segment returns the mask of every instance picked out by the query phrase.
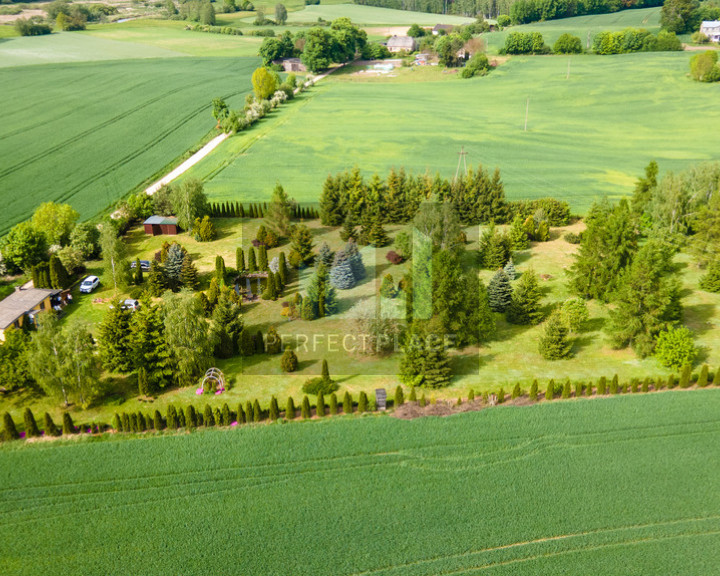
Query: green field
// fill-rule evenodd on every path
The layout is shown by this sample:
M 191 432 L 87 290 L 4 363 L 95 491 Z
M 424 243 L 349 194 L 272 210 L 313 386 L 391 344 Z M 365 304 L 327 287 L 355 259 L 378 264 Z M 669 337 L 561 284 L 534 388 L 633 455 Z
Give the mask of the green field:
M 581 56 L 571 58 L 570 78 L 566 80 L 568 57 L 535 57 L 513 58 L 486 77 L 469 80 L 450 80 L 437 69 L 435 81 L 412 82 L 413 72 L 377 81 L 360 81 L 351 75 L 334 75 L 316 87 L 299 105 L 285 110 L 278 121 L 265 123 L 262 128 L 235 136 L 189 173 L 204 179 L 212 200 L 267 200 L 277 180 L 298 200 L 317 201 L 326 175 L 357 165 L 367 174 L 401 166 L 415 172 L 431 171 L 451 178 L 456 171 L 460 149 L 465 146 L 468 164 L 500 167 L 509 199 L 551 196 L 567 200 L 575 211 L 584 212 L 596 198 L 606 195 L 615 198 L 630 195 L 635 180 L 650 160 L 657 159 L 662 170 L 679 170 L 697 161 L 714 159 L 720 146 L 720 109 L 714 105 L 719 87 L 691 82 L 687 77 L 689 53 L 646 53 L 604 57 Z M 523 131 L 527 99 L 529 103 L 528 132 Z
M 0 128 L 0 154 L 4 159 L 0 172 L 0 191 L 4 204 L 4 216 L 0 224 L 0 236 L 17 222 L 28 217 L 39 203 L 49 200 L 68 202 L 85 218 L 94 216 L 182 154 L 214 127 L 209 106 L 213 97 L 225 96 L 235 107 L 242 102 L 243 95 L 251 89 L 250 76 L 260 60 L 253 58 L 174 58 L 162 58 L 23 66 L 0 69 L 0 84 L 4 101 L 12 103 L 13 113 L 7 110 Z M 32 99 L 32 107 L 20 105 Z
M 339 417 L 324 422 L 262 425 L 230 431 L 209 431 L 176 435 L 148 434 L 149 439 L 63 442 L 58 445 L 16 443 L 0 447 L 0 572 L 7 576 L 44 574 L 246 574 L 416 576 L 444 574 L 529 574 L 678 575 L 715 574 L 720 561 L 720 493 L 714 488 L 720 469 L 720 390 L 709 390 L 562 402 L 523 408 L 497 408 L 450 417 L 402 421 L 387 417 Z
M 340 17 L 349 17 L 355 24 L 368 25 L 408 25 L 415 23 L 422 25 L 449 24 L 458 25 L 472 22 L 475 18 L 399 10 L 352 4 L 342 4 L 328 5 L 322 4 L 308 6 L 303 10 L 288 13 L 288 23 L 299 22 L 315 22 L 320 18 L 330 21 Z
M 646 29 L 655 33 L 660 30 L 660 7 L 654 8 L 622 10 L 614 13 L 590 15 L 540 22 L 507 28 L 503 31 L 484 34 L 483 38 L 487 41 L 489 50 L 495 52 L 504 45 L 506 35 L 511 32 L 541 32 L 546 44 L 552 46 L 559 36 L 563 33 L 570 33 L 580 37 L 586 48 L 590 36 L 590 47 L 592 43 L 592 37 L 599 32 L 610 30 L 621 30 L 629 27 Z

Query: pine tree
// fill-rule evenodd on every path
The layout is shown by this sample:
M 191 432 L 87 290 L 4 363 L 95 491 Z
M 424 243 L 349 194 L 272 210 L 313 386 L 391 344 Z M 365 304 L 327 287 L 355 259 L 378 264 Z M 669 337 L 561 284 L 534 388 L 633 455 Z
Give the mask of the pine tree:
M 522 391 L 520 387 L 519 383 L 516 383 L 514 387 L 511 395 L 511 399 L 515 399 L 521 396 L 522 395 Z
M 236 270 L 238 274 L 245 270 L 245 258 L 243 249 L 240 247 L 236 247 Z
M 207 403 L 204 408 L 203 417 L 203 423 L 205 427 L 215 426 L 216 424 L 212 408 Z
M 2 436 L 4 441 L 8 441 L 15 440 L 19 439 L 19 434 L 17 430 L 14 422 L 11 415 L 7 412 L 5 412 L 3 418 L 3 434 Z
M 250 247 L 248 254 L 248 263 L 247 268 L 249 272 L 257 272 L 258 268 L 256 260 L 256 255 L 254 247 Z
M 689 364 L 685 364 L 682 369 L 679 381 L 679 388 L 689 388 L 692 383 L 692 366 Z
M 354 277 L 358 281 L 366 277 L 365 267 L 357 245 L 354 240 L 347 241 L 344 251 L 349 261 L 352 268 Z
M 330 269 L 330 273 L 329 278 L 330 282 L 335 288 L 343 290 L 349 289 L 355 287 L 356 281 L 351 264 L 347 256 L 343 251 L 339 251 L 335 256 L 335 262 Z
M 33 414 L 29 407 L 25 409 L 23 416 L 24 416 L 24 421 L 26 437 L 36 437 L 40 436 L 40 432 Z
M 572 343 L 569 339 L 567 327 L 559 313 L 555 312 L 545 321 L 544 331 L 539 341 L 539 353 L 547 360 L 557 360 L 566 358 L 571 355 Z
M 255 399 L 253 405 L 253 410 L 254 422 L 259 422 L 263 420 L 264 416 L 264 414 L 261 408 L 257 399 Z
M 316 412 L 317 417 L 325 417 L 325 404 L 324 395 L 321 390 L 317 395 Z
M 503 313 L 510 305 L 512 301 L 513 291 L 507 274 L 500 269 L 492 278 L 488 286 L 488 300 L 491 311 Z
M 296 414 L 296 410 L 293 398 L 289 396 L 286 403 L 285 414 L 285 420 L 293 420 Z
M 180 276 L 180 282 L 182 286 L 191 290 L 197 291 L 199 287 L 199 282 L 198 271 L 196 267 L 189 256 L 184 259 Z
M 710 292 L 716 293 L 720 292 L 720 258 L 717 258 L 708 264 L 705 275 L 702 276 L 699 283 L 699 287 L 703 290 Z
M 374 215 L 372 221 L 367 237 L 368 243 L 374 247 L 379 248 L 387 245 L 390 240 L 382 224 L 382 218 L 378 210 Z
M 345 218 L 342 224 L 342 228 L 339 234 L 341 239 L 346 242 L 352 240 L 357 241 L 358 236 L 356 228 L 353 222 L 352 218 L 349 213 Z
M 701 370 L 696 384 L 699 387 L 706 387 L 708 384 L 708 367 L 705 363 L 701 368 Z
M 44 419 L 44 431 L 46 436 L 51 436 L 55 437 L 60 436 L 61 433 L 49 413 L 45 412 Z M 117 417 L 117 413 L 115 416 Z
M 502 270 L 507 274 L 509 280 L 513 281 L 517 278 L 517 273 L 512 258 L 510 258 Z
M 329 415 L 332 416 L 336 416 L 338 412 L 338 400 L 337 396 L 334 392 L 330 394 L 329 405 Z
M 343 414 L 353 414 L 353 405 L 352 398 L 349 392 L 347 390 L 343 397 Z
M 327 242 L 323 242 L 318 252 L 318 256 L 317 261 L 323 263 L 327 268 L 331 268 L 333 264 L 334 255 Z
M 279 417 L 279 408 L 277 400 L 274 395 L 271 398 L 269 413 L 269 419 L 272 421 L 276 421 Z
M 63 435 L 70 435 L 76 432 L 74 424 L 72 419 L 69 413 L 65 412 L 63 415 Z
M 173 243 L 168 250 L 167 257 L 164 263 L 164 269 L 168 287 L 175 292 L 179 287 L 183 262 L 184 262 L 186 255 L 182 247 L 178 243 Z
M 160 297 L 167 288 L 167 285 L 163 267 L 158 261 L 152 261 L 147 284 L 147 290 L 152 297 Z
M 404 404 L 404 393 L 402 388 L 399 384 L 396 388 L 394 396 L 394 407 L 396 408 Z
M 538 390 L 538 383 L 536 379 L 535 379 L 532 384 L 529 393 L 529 398 L 532 402 L 537 400 Z
M 301 409 L 301 415 L 302 419 L 311 419 L 311 412 L 309 399 L 306 394 L 303 398 Z
M 379 291 L 380 296 L 387 299 L 391 299 L 395 297 L 396 291 L 393 278 L 391 274 L 386 274 L 383 278 Z
M 368 408 L 368 400 L 367 395 L 364 391 L 360 392 L 360 393 L 358 405 L 358 413 L 363 413 L 367 412 Z
M 529 241 L 527 233 L 523 224 L 523 219 L 520 214 L 516 214 L 512 222 L 509 234 L 511 248 L 518 251 L 527 249 L 529 246 Z

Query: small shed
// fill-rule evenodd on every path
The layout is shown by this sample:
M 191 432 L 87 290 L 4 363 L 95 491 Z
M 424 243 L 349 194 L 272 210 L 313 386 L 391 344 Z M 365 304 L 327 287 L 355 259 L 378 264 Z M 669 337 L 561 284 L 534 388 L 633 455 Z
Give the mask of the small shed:
M 273 61 L 273 65 L 274 64 L 282 66 L 285 72 L 306 72 L 307 70 L 306 66 L 302 62 L 300 58 L 284 58 L 277 60 Z
M 442 34 L 440 33 L 450 34 L 455 26 L 444 24 L 436 24 L 432 30 L 432 34 L 436 36 Z
M 392 53 L 397 53 L 403 51 L 409 52 L 413 52 L 416 48 L 415 39 L 411 37 L 407 36 L 397 36 L 395 35 L 388 39 L 387 44 L 388 51 Z
M 150 217 L 143 223 L 145 232 L 146 234 L 155 236 L 160 235 L 176 235 L 178 232 L 178 221 L 176 217 L 155 216 Z

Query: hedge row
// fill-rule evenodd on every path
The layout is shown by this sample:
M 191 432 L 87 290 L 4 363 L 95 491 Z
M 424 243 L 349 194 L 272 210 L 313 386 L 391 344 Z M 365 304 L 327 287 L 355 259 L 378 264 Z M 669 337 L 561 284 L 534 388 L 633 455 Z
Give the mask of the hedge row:
M 267 203 L 248 204 L 246 208 L 242 203 L 236 202 L 222 202 L 218 203 L 210 203 L 209 210 L 210 217 L 222 218 L 227 217 L 234 218 L 264 218 L 268 208 Z M 309 207 L 304 207 L 294 203 L 292 210 L 292 218 L 306 220 L 319 218 L 319 213 L 316 209 Z

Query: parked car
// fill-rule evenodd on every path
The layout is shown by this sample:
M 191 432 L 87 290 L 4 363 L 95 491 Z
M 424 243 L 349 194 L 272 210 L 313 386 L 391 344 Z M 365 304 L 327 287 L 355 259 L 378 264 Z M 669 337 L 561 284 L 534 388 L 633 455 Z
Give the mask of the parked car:
M 121 309 L 126 310 L 130 310 L 134 311 L 140 308 L 140 303 L 138 300 L 134 299 L 126 299 L 121 305 Z
M 97 276 L 88 276 L 81 282 L 79 290 L 82 293 L 91 293 L 99 285 L 100 281 Z
M 140 264 L 141 270 L 145 272 L 150 270 L 151 266 L 151 265 L 150 261 L 146 260 L 139 260 Z M 130 265 L 131 269 L 135 269 L 136 267 L 136 261 L 132 261 Z

